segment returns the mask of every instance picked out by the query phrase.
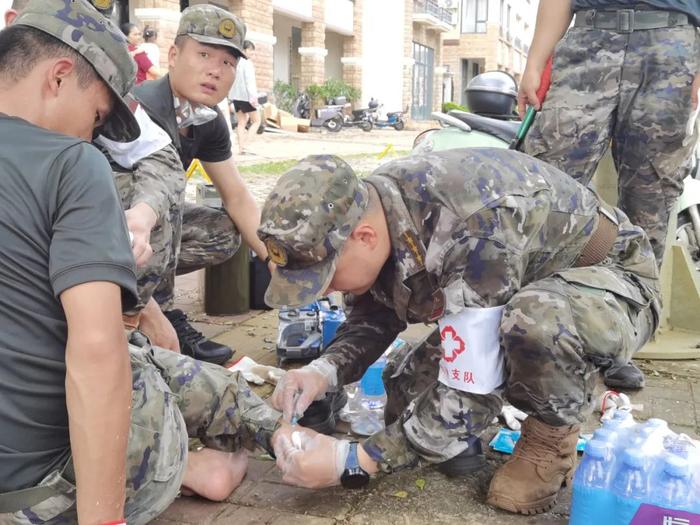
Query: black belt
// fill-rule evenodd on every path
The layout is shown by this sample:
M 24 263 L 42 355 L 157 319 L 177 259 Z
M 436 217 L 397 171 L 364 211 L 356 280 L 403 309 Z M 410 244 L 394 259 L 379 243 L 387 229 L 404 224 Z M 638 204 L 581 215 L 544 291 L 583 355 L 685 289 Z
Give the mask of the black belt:
M 615 10 L 598 10 L 593 9 L 576 12 L 574 27 L 610 30 L 622 33 L 630 33 L 634 31 L 666 28 L 689 24 L 688 16 L 679 12 L 667 11 L 623 9 Z

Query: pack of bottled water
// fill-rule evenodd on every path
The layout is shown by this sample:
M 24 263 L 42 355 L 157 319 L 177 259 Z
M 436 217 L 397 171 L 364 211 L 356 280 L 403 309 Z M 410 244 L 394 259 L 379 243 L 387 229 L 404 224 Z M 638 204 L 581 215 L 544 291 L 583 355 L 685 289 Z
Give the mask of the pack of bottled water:
M 574 478 L 570 525 L 700 525 L 700 443 L 684 435 L 679 435 L 670 430 L 667 423 L 659 418 L 637 423 L 629 411 L 617 411 L 611 419 L 606 420 L 587 443 L 583 457 L 575 473 Z

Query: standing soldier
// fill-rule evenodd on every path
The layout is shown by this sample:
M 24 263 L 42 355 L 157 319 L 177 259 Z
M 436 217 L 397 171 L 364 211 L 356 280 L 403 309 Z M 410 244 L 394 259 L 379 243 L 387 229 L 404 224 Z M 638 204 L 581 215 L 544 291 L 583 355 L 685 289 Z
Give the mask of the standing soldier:
M 385 429 L 369 437 L 361 446 L 295 428 L 297 436 L 283 430 L 274 442 L 279 464 L 287 481 L 310 487 L 338 484 L 358 486 L 377 470 L 391 472 L 424 461 L 435 463 L 451 462 L 478 469 L 479 436 L 501 409 L 504 397 L 529 415 L 512 458 L 494 475 L 487 500 L 496 507 L 527 514 L 546 511 L 552 506 L 563 483 L 570 480 L 576 463 L 576 444 L 581 424 L 589 413 L 599 360 L 625 361 L 647 341 L 657 324 L 659 311 L 657 267 L 646 235 L 620 211 L 602 204 L 593 192 L 550 165 L 514 151 L 476 148 L 441 152 L 387 163 L 361 182 L 346 163 L 335 157 L 311 157 L 281 177 L 264 206 L 259 234 L 277 266 L 265 299 L 272 306 L 305 304 L 326 293 L 337 290 L 352 294 L 352 309 L 325 354 L 304 368 L 289 372 L 274 393 L 273 402 L 288 418 L 301 413 L 315 398 L 357 380 L 409 323 L 437 322 L 439 333 L 424 344 L 390 356 L 384 375 L 388 397 Z
M 541 109 L 536 93 L 547 60 L 553 53 L 552 84 L 540 113 L 524 144 L 524 151 L 555 166 L 585 185 L 589 184 L 600 160 L 610 146 L 618 174 L 619 206 L 634 224 L 641 226 L 649 236 L 659 267 L 663 257 L 670 211 L 681 192 L 689 157 L 698 138 L 688 121 L 697 104 L 700 79 L 700 2 L 685 0 L 541 0 L 533 39 L 518 98 L 521 114 L 527 103 Z M 611 387 L 642 388 L 644 376 L 632 363 L 605 367 L 605 383 Z M 567 30 L 575 13 L 574 26 Z

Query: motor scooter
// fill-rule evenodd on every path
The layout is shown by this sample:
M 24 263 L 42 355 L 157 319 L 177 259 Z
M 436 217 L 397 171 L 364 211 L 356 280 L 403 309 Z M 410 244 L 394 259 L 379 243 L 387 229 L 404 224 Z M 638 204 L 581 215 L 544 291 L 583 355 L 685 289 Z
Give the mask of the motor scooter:
M 387 111 L 386 116 L 383 120 L 379 116 L 384 105 L 372 98 L 369 104 L 370 110 L 373 109 L 374 104 L 374 110 L 371 115 L 373 125 L 378 128 L 392 127 L 398 131 L 403 130 L 405 126 L 404 111 L 388 112 Z

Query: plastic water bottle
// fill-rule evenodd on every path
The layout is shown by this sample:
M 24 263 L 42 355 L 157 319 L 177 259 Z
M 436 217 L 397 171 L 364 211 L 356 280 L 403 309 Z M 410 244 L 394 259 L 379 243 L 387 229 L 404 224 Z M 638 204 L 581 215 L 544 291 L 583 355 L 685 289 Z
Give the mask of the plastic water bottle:
M 654 483 L 654 490 L 652 496 L 652 503 L 667 509 L 691 511 L 691 502 L 692 486 L 689 465 L 686 460 L 670 453 L 665 459 L 663 463 L 663 467 Z
M 631 448 L 624 451 L 622 458 L 622 464 L 615 477 L 613 483 L 614 504 L 615 508 L 613 524 L 618 525 L 629 525 L 642 502 L 647 501 L 648 493 L 648 481 L 645 469 L 645 457 L 642 451 L 636 448 Z
M 370 410 L 383 409 L 386 399 L 386 394 L 382 378 L 382 373 L 386 365 L 387 359 L 383 354 L 379 359 L 372 364 L 366 371 L 360 381 L 361 402 L 364 407 Z
M 593 434 L 591 439 L 599 441 L 610 444 L 614 446 L 617 442 L 617 434 L 614 430 L 601 427 L 595 430 Z
M 383 354 L 379 359 L 372 364 L 366 371 L 360 381 L 358 397 L 358 406 L 359 410 L 351 425 L 352 432 L 361 435 L 370 435 L 381 430 L 384 426 L 384 407 L 386 403 L 386 394 L 382 378 L 382 374 L 387 362 L 386 358 Z
M 613 496 L 609 490 L 611 471 L 612 444 L 592 438 L 586 445 L 584 456 L 576 471 L 574 479 L 571 515 L 569 525 L 587 525 L 596 524 L 600 525 L 608 521 L 613 511 Z

